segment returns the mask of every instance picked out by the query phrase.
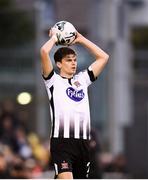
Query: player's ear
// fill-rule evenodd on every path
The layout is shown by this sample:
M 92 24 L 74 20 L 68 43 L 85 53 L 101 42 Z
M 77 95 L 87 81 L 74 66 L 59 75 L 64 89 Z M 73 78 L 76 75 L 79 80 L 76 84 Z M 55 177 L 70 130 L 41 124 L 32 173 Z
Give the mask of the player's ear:
M 61 62 L 57 62 L 56 64 L 59 69 L 61 69 Z

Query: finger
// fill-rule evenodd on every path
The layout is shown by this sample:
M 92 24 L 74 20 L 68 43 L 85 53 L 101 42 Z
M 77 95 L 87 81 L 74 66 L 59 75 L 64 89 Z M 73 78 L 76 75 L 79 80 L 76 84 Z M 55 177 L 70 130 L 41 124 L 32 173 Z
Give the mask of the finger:
M 53 36 L 52 35 L 52 28 L 49 28 L 48 33 L 49 37 Z

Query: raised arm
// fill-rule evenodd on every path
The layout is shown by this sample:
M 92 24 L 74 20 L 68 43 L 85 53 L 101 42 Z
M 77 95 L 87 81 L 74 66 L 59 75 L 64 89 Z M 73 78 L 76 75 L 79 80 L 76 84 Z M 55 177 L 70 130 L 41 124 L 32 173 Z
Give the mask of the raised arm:
M 94 54 L 95 60 L 91 65 L 91 67 L 95 77 L 96 77 L 101 73 L 108 61 L 109 57 L 110 56 L 106 53 L 100 48 L 92 42 L 91 41 L 87 39 L 79 33 L 77 31 L 77 37 L 75 41 L 73 42 L 75 43 L 79 43 L 83 45 L 85 47 L 90 51 L 93 56 Z
M 42 46 L 40 50 L 41 60 L 41 65 L 44 77 L 48 77 L 48 76 L 51 72 L 53 70 L 53 66 L 51 60 L 49 56 L 49 54 L 52 48 L 55 44 L 57 42 L 57 38 L 56 35 L 51 32 L 50 31 L 51 38 Z

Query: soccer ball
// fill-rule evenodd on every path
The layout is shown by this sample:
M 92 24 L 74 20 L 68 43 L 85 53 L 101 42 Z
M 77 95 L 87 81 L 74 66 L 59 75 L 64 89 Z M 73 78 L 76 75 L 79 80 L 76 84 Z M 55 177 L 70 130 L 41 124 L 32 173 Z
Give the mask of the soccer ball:
M 53 28 L 57 29 L 57 33 L 56 33 L 58 41 L 57 44 L 60 45 L 69 45 L 75 40 L 76 36 L 76 30 L 74 26 L 69 22 L 65 21 L 60 21 L 56 23 L 53 27 Z

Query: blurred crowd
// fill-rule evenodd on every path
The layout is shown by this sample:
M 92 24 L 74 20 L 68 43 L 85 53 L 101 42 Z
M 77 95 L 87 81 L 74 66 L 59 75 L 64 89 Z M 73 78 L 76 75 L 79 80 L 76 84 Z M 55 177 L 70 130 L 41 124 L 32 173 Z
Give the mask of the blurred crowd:
M 127 160 L 125 155 L 121 153 L 116 155 L 114 155 L 107 151 L 105 151 L 103 145 L 102 145 L 100 136 L 97 130 L 96 129 L 92 129 L 91 134 L 90 146 L 91 154 L 91 164 L 90 179 L 126 179 L 131 178 L 131 175 L 127 167 Z
M 53 167 L 51 164 L 51 160 L 49 152 L 49 139 L 42 139 L 34 132 L 28 129 L 26 121 L 23 121 L 19 113 L 20 112 L 16 112 L 15 106 L 11 100 L 6 100 L 0 104 L 0 110 L 0 179 L 27 179 L 44 178 L 54 177 L 53 171 Z M 122 153 L 114 157 L 109 153 L 104 153 L 102 149 L 99 137 L 98 131 L 93 128 L 91 133 L 92 137 L 90 142 L 91 158 L 92 163 L 91 164 L 90 179 L 102 179 L 100 178 L 107 179 L 111 178 L 114 179 L 129 178 L 129 174 L 127 170 L 127 164 L 125 156 Z M 47 177 L 44 176 L 45 172 L 47 172 Z M 23 112 L 21 115 L 23 116 Z
M 35 178 L 42 177 L 42 173 L 47 171 L 50 167 L 49 164 L 50 160 L 49 155 L 49 144 L 50 143 L 45 140 L 41 140 L 35 132 L 30 131 L 27 127 L 27 123 L 22 121 L 23 118 L 19 118 L 18 112 L 15 111 L 15 107 L 13 103 L 9 100 L 7 100 L 1 103 L 0 112 L 0 179 L 16 179 Z

